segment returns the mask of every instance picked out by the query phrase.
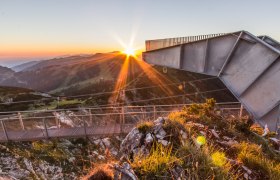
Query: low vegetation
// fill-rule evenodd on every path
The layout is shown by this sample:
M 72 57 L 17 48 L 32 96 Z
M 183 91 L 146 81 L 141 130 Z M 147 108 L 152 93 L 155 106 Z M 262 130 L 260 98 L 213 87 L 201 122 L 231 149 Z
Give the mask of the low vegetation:
M 160 141 L 155 140 L 157 135 L 154 131 L 159 122 L 146 121 L 139 123 L 136 127 L 143 136 L 138 136 L 140 145 L 139 150 L 132 154 L 128 154 L 128 158 L 124 158 L 130 165 L 139 179 L 174 179 L 174 169 L 181 169 L 183 174 L 190 179 L 269 179 L 276 180 L 280 179 L 280 155 L 269 140 L 274 134 L 270 133 L 265 137 L 262 136 L 263 132 L 262 128 L 252 122 L 249 117 L 238 118 L 231 114 L 227 115 L 223 114 L 215 104 L 214 99 L 209 99 L 205 103 L 192 105 L 188 107 L 184 107 L 181 111 L 170 113 L 168 117 L 163 120 L 162 128 L 166 134 Z M 24 159 L 30 160 L 34 166 L 39 166 L 40 163 L 45 162 L 61 168 L 66 177 L 73 178 L 71 173 L 77 175 L 74 177 L 88 175 L 83 179 L 113 179 L 114 170 L 109 164 L 118 162 L 122 162 L 123 158 L 119 161 L 120 156 L 113 158 L 106 148 L 103 151 L 102 157 L 98 160 L 100 154 L 93 156 L 100 147 L 88 140 L 82 139 L 68 141 L 66 140 L 37 141 L 32 143 L 5 143 L 6 148 L 4 154 L 9 153 L 17 158 L 18 164 L 24 167 Z M 153 141 L 149 146 L 146 141 L 148 133 Z M 111 142 L 121 142 L 116 139 Z M 117 143 L 114 147 L 121 147 Z M 146 149 L 142 149 L 143 143 Z M 165 145 L 162 141 L 168 142 Z
M 163 127 L 169 136 L 170 145 L 163 147 L 156 144 L 151 149 L 149 155 L 144 156 L 141 154 L 136 156 L 132 164 L 133 168 L 140 179 L 172 179 L 172 175 L 171 170 L 175 164 L 182 166 L 187 177 L 191 179 L 280 179 L 280 154 L 274 150 L 271 143 L 265 138 L 261 136 L 262 130 L 247 117 L 240 118 L 232 116 L 224 116 L 216 106 L 214 99 L 210 99 L 202 104 L 196 104 L 186 107 L 179 111 L 169 114 L 168 118 Z M 143 124 L 138 125 L 139 130 L 151 128 L 151 124 L 147 122 Z M 179 131 L 187 132 L 188 138 L 183 141 Z M 213 130 L 214 132 L 217 137 L 213 136 Z

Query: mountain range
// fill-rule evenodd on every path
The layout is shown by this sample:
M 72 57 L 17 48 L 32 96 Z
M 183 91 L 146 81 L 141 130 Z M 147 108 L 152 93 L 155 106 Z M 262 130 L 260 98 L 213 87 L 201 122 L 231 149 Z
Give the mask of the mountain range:
M 127 56 L 118 52 L 112 52 L 110 53 L 99 53 L 92 55 L 80 55 L 50 59 L 41 61 L 34 61 L 26 63 L 10 68 L 0 67 L 0 86 L 5 86 L 26 88 L 41 92 L 62 96 L 68 96 L 92 93 L 108 92 L 116 90 L 116 87 L 126 86 L 127 89 L 137 88 L 137 91 L 125 92 L 130 101 L 142 99 L 148 99 L 154 97 L 163 97 L 167 95 L 165 91 L 169 91 L 169 95 L 180 95 L 184 93 L 192 93 L 201 91 L 214 90 L 226 87 L 217 79 L 214 79 L 201 82 L 189 83 L 182 91 L 182 81 L 189 82 L 198 79 L 210 78 L 209 76 L 201 75 L 178 70 L 148 65 L 144 61 L 136 60 L 131 56 L 129 62 Z M 208 94 L 199 94 L 193 98 L 203 100 L 207 97 L 214 97 L 219 101 L 232 101 L 236 100 L 228 90 L 227 92 L 219 92 Z M 141 87 L 158 86 L 151 89 L 141 89 Z M 167 86 L 164 85 L 172 83 L 175 85 Z M 181 102 L 182 96 L 176 99 Z M 108 100 L 109 97 L 107 96 L 102 98 Z M 145 103 L 155 103 L 153 101 Z

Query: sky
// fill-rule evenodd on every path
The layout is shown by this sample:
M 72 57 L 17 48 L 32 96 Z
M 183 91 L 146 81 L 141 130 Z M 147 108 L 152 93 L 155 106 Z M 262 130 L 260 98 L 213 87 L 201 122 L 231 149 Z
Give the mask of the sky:
M 280 13 L 279 9 L 280 5 L 279 0 L 207 0 L 91 0 L 0 0 L 0 65 L 7 66 L 12 66 L 19 63 L 31 60 L 37 60 L 46 59 L 59 56 L 79 54 L 90 54 L 100 52 L 108 52 L 122 50 L 131 44 L 135 48 L 144 49 L 145 40 L 206 34 L 233 32 L 241 30 L 245 30 L 257 35 L 269 35 L 280 42 L 280 25 L 279 21 Z

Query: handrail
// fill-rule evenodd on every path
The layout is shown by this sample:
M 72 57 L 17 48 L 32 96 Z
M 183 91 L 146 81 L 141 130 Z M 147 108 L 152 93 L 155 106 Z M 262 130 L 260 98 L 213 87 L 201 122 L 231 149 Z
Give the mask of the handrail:
M 138 106 L 131 106 L 125 107 L 125 106 L 123 107 L 118 107 L 121 108 L 126 108 L 126 112 L 122 113 L 123 112 L 109 113 L 89 113 L 81 115 L 76 115 L 76 114 L 72 117 L 80 117 L 99 116 L 105 116 L 116 115 L 120 115 L 124 114 L 125 115 L 142 114 L 155 113 L 152 111 L 149 112 L 145 111 L 135 111 L 129 112 L 127 108 L 130 107 L 134 108 Z M 56 116 L 52 115 L 53 116 L 48 116 L 30 117 L 23 117 L 20 119 L 25 120 L 34 120 L 48 118 L 56 118 Z M 155 107 L 153 108 L 160 107 L 165 107 L 182 108 L 185 106 L 188 106 L 192 104 L 176 104 L 178 105 L 173 105 L 155 106 L 144 106 L 147 107 Z M 8 117 L 6 118 L 0 119 L 0 121 L 8 121 L 17 120 L 20 118 L 16 117 Z M 174 109 L 170 110 L 158 110 L 155 112 L 160 113 L 169 113 L 174 111 Z M 237 110 L 241 108 L 236 108 L 220 107 L 220 109 L 227 110 Z M 239 103 L 220 103 L 215 105 L 220 105 L 237 104 L 241 104 Z M 53 112 L 60 112 L 58 111 L 50 111 Z M 72 116 L 66 115 L 67 117 L 71 117 Z
M 193 104 L 194 103 L 190 103 L 186 104 L 181 104 L 163 105 L 152 105 L 128 106 L 117 106 L 99 107 L 83 107 L 77 108 L 61 109 L 45 110 L 47 109 L 39 110 L 35 110 L 17 111 L 12 111 L 0 112 L 0 114 L 4 114 L 21 113 L 39 113 L 56 112 L 60 111 L 75 110 L 79 110 L 83 109 L 88 110 L 93 110 L 116 109 L 120 109 L 123 107 L 128 108 L 132 108 L 151 107 L 155 107 L 153 106 L 160 107 L 165 107 L 182 106 L 188 106 Z M 236 104 L 240 104 L 240 102 L 219 102 L 221 103 L 216 103 L 216 105 Z M 196 103 L 199 104 L 203 104 L 201 103 Z
M 145 41 L 146 47 L 146 51 L 150 51 L 167 47 L 178 45 L 186 43 L 188 43 L 196 41 L 204 40 L 210 38 L 218 37 L 219 36 L 225 35 L 228 33 L 219 33 L 217 34 L 200 35 L 194 36 L 179 37 L 173 38 L 157 39 L 151 40 L 147 40 Z

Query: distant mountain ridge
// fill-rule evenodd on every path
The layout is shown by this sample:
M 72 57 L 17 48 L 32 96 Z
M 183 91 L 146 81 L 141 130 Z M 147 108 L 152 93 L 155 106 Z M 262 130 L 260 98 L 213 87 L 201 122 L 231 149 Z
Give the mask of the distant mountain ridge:
M 19 65 L 13 68 L 15 71 L 9 68 L 2 67 L 0 70 L 0 85 L 5 86 L 12 86 L 17 87 L 30 88 L 39 91 L 48 92 L 53 91 L 66 87 L 71 86 L 77 83 L 81 83 L 85 81 L 94 82 L 99 81 L 99 77 L 103 80 L 111 80 L 117 78 L 119 72 L 125 59 L 125 55 L 123 55 L 117 52 L 110 53 L 99 53 L 92 55 L 78 55 L 67 57 L 63 57 L 40 61 L 35 61 Z
M 24 71 L 25 69 L 29 69 L 28 68 L 33 66 L 41 62 L 39 61 L 32 61 L 28 62 L 14 66 L 15 67 L 12 67 L 10 68 L 16 72 Z
M 15 72 L 11 69 L 7 67 L 4 67 L 0 66 L 0 84 L 10 78 L 13 77 Z

